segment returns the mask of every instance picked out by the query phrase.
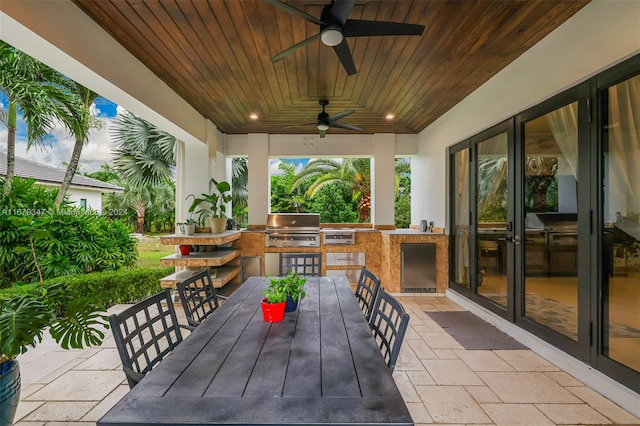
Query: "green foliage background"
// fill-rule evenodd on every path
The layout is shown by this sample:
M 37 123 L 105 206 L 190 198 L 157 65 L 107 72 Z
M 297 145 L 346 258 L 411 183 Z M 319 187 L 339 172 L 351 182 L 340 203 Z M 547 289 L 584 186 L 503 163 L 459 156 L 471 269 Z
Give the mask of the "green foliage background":
M 77 208 L 66 206 L 60 211 L 53 210 L 53 203 L 57 190 L 44 188 L 35 184 L 35 179 L 24 179 L 16 177 L 13 182 L 11 192 L 6 196 L 0 194 L 0 288 L 6 287 L 15 282 L 31 282 L 39 280 L 30 247 L 29 234 L 39 230 L 48 232 L 47 238 L 36 238 L 32 241 L 44 279 L 96 271 L 114 270 L 135 265 L 137 254 L 136 241 L 130 237 L 128 226 L 118 220 L 114 220 Z M 30 221 L 29 226 L 18 226 L 17 221 Z
M 281 161 L 279 168 L 284 174 L 271 176 L 271 213 L 288 213 L 297 212 L 320 213 L 321 223 L 359 223 L 358 200 L 354 200 L 352 188 L 347 182 L 336 182 L 323 187 L 313 198 L 306 198 L 304 195 L 316 180 L 312 179 L 298 182 L 298 186 L 290 193 L 289 192 L 292 183 L 296 178 L 294 162 Z M 397 183 L 399 191 L 395 201 L 395 225 L 399 228 L 408 228 L 411 221 L 411 181 L 410 172 L 402 174 Z

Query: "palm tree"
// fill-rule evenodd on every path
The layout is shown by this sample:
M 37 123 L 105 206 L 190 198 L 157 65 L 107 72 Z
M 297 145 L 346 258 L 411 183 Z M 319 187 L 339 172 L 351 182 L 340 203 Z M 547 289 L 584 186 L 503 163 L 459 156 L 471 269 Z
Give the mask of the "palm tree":
M 371 205 L 371 187 L 370 158 L 347 158 L 342 161 L 327 159 L 317 159 L 309 162 L 301 172 L 297 174 L 288 189 L 290 193 L 297 188 L 304 182 L 312 182 L 305 194 L 309 199 L 313 197 L 325 186 L 340 182 L 346 183 L 351 189 L 353 196 L 353 200 L 358 200 L 359 222 L 366 222 L 370 219 Z M 399 189 L 400 175 L 410 172 L 410 164 L 397 159 L 395 163 L 395 182 L 396 194 Z
M 20 111 L 27 126 L 27 149 L 36 144 L 44 147 L 47 136 L 53 128 L 56 120 L 60 120 L 69 128 L 67 123 L 72 123 L 79 108 L 77 100 L 62 86 L 64 78 L 61 74 L 0 40 L 0 89 L 8 100 L 8 106 L 0 117 L 8 129 L 7 146 L 7 172 L 4 184 L 4 193 L 8 195 L 13 180 L 15 168 L 15 137 L 18 119 L 18 112 Z
M 69 123 L 72 133 L 75 138 L 75 145 L 63 180 L 60 187 L 55 203 L 56 208 L 60 207 L 75 173 L 79 162 L 83 147 L 88 141 L 88 137 L 90 129 L 95 128 L 100 128 L 103 121 L 91 114 L 91 106 L 95 100 L 99 95 L 78 83 L 68 80 L 69 85 L 72 93 L 78 98 L 81 108 L 72 123 Z
M 125 112 L 115 120 L 115 126 L 110 135 L 121 145 L 115 151 L 114 165 L 117 172 L 126 180 L 135 185 L 157 184 L 172 178 L 172 168 L 175 164 L 176 139 L 168 133 L 161 130 L 145 120 L 129 112 Z
M 135 232 L 140 234 L 144 233 L 144 227 L 146 211 L 155 203 L 157 199 L 163 203 L 165 203 L 164 191 L 155 192 L 163 185 L 134 185 L 126 180 L 122 183 L 125 192 L 108 194 L 105 198 L 105 205 L 114 210 L 134 209 L 136 216 L 136 227 Z

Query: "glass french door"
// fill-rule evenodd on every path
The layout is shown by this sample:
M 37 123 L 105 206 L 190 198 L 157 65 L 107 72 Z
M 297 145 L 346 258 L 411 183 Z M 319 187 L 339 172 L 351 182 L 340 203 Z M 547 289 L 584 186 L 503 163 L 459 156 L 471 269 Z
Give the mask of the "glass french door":
M 473 288 L 474 297 L 482 304 L 498 314 L 511 319 L 513 311 L 513 252 L 511 243 L 513 235 L 513 131 L 514 127 L 513 120 L 508 120 L 472 138 L 471 143 L 475 153 L 475 162 L 474 186 L 475 202 L 473 207 L 474 229 L 474 261 L 476 282 Z
M 516 322 L 548 341 L 579 358 L 587 360 L 590 355 L 590 266 L 589 251 L 591 238 L 590 183 L 589 83 L 585 83 L 558 96 L 518 116 L 516 120 L 518 131 L 516 171 L 518 189 L 515 194 L 516 214 L 515 256 L 518 262 L 515 286 L 518 290 L 517 299 Z
M 600 197 L 593 210 L 599 211 L 598 230 L 600 247 L 597 256 L 600 267 L 600 286 L 598 342 L 595 349 L 598 368 L 635 390 L 640 391 L 640 168 L 640 64 L 640 57 L 606 74 L 599 81 L 601 149 L 599 153 L 601 178 Z
M 451 288 L 640 393 L 640 59 L 639 55 L 599 75 L 449 148 L 451 193 L 450 284 Z

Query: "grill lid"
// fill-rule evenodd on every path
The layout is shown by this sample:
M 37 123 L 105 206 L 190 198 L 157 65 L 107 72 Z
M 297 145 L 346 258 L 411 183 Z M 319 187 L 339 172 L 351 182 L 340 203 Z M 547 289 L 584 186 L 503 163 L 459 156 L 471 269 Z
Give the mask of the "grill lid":
M 313 213 L 276 213 L 272 214 L 269 214 L 267 218 L 266 231 L 270 233 L 277 232 L 319 232 L 320 228 L 320 215 Z

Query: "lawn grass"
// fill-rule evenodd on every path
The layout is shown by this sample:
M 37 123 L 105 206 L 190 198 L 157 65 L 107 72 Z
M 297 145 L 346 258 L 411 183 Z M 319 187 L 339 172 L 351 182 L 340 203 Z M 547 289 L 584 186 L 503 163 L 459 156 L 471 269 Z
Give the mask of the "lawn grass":
M 138 259 L 137 263 L 138 267 L 161 268 L 160 259 L 165 256 L 173 254 L 175 249 L 173 245 L 164 245 L 160 244 L 159 236 L 166 234 L 146 234 L 138 240 Z

